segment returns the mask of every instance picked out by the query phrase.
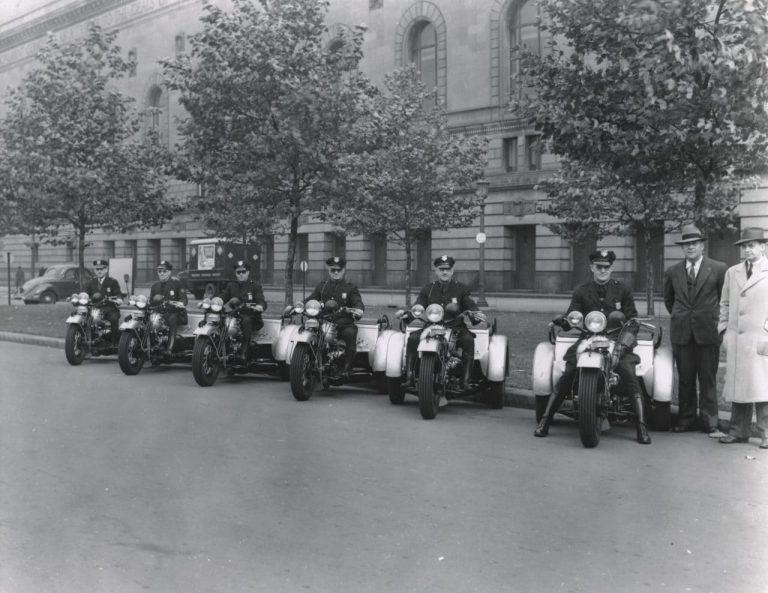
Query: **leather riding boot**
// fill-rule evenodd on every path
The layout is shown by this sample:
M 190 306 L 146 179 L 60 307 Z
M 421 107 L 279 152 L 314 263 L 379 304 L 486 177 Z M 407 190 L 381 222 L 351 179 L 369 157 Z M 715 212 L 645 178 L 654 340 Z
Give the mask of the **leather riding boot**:
M 544 437 L 548 436 L 549 427 L 555 414 L 566 397 L 553 392 L 549 397 L 545 411 L 537 427 L 534 432 L 534 436 L 539 437 Z
M 350 353 L 346 352 L 345 353 L 344 361 L 342 366 L 341 373 L 342 378 L 348 378 L 350 370 L 352 367 L 353 360 L 356 352 L 354 350 Z
M 461 391 L 464 393 L 471 391 L 470 382 L 471 373 L 474 360 L 472 357 L 462 357 L 462 372 L 460 386 Z
M 634 408 L 637 418 L 637 442 L 641 444 L 651 444 L 651 439 L 648 433 L 645 418 L 644 407 L 642 397 L 639 393 L 633 396 L 633 402 Z
M 400 386 L 406 389 L 415 387 L 415 356 L 408 356 L 406 364 L 406 375 L 404 383 Z

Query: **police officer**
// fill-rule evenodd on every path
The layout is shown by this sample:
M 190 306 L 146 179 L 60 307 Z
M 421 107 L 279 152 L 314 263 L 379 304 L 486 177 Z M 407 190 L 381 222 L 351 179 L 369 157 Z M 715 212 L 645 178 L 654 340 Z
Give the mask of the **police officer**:
M 329 278 L 317 286 L 304 302 L 314 299 L 324 303 L 332 298 L 341 306 L 353 311 L 340 311 L 335 314 L 334 321 L 337 327 L 337 335 L 345 342 L 345 356 L 342 371 L 342 379 L 347 377 L 353 361 L 356 351 L 357 328 L 354 321 L 362 317 L 364 310 L 364 304 L 358 289 L 354 284 L 345 281 L 346 263 L 345 257 L 329 257 L 325 262 Z
M 181 303 L 182 306 L 176 306 L 174 310 L 167 312 L 164 317 L 170 328 L 170 340 L 169 349 L 172 348 L 173 342 L 175 340 L 176 330 L 179 324 L 183 325 L 187 325 L 187 313 L 185 307 L 188 301 L 186 293 L 180 281 L 176 278 L 171 277 L 172 268 L 172 264 L 166 260 L 161 260 L 157 267 L 157 272 L 159 280 L 151 286 L 149 299 L 151 304 L 156 295 L 162 295 L 166 301 Z
M 469 287 L 453 279 L 455 262 L 454 257 L 443 255 L 432 261 L 437 280 L 423 287 L 416 300 L 416 304 L 426 307 L 432 304 L 439 304 L 445 309 L 451 303 L 458 305 L 458 314 L 467 311 L 476 311 L 475 317 L 484 320 L 485 316 L 471 297 Z M 458 345 L 462 348 L 462 372 L 461 387 L 462 391 L 468 391 L 468 385 L 474 359 L 474 334 L 467 329 L 463 316 L 456 319 L 446 321 L 445 326 L 454 327 Z M 415 381 L 415 370 L 418 346 L 423 329 L 413 332 L 409 337 L 407 347 L 407 372 L 404 387 L 413 388 Z
M 632 294 L 628 288 L 619 281 L 611 279 L 612 265 L 616 258 L 615 252 L 601 249 L 591 253 L 589 257 L 593 279 L 577 287 L 574 291 L 567 313 L 578 311 L 585 315 L 589 312 L 599 310 L 607 316 L 613 311 L 621 311 L 627 320 L 638 316 Z M 623 354 L 616 368 L 624 394 L 631 397 L 637 418 L 637 443 L 650 444 L 651 440 L 646 427 L 641 390 L 635 371 L 639 358 L 629 347 Z M 566 365 L 563 373 L 548 401 L 544 414 L 534 433 L 538 437 L 546 437 L 553 417 L 565 397 L 570 393 L 577 372 L 576 361 L 576 353 L 579 342 L 573 344 L 566 352 L 564 358 Z M 566 320 L 562 319 L 558 323 L 566 330 L 570 328 Z
M 242 303 L 255 304 L 254 308 L 245 307 L 241 308 L 241 326 L 243 339 L 242 344 L 242 359 L 247 362 L 251 338 L 254 332 L 259 330 L 264 326 L 261 314 L 267 307 L 261 284 L 249 279 L 250 263 L 240 260 L 235 263 L 235 280 L 228 283 L 220 296 L 226 305 L 234 298 L 238 299 Z
M 101 305 L 105 318 L 110 322 L 112 333 L 112 338 L 115 342 L 119 340 L 118 326 L 120 314 L 118 306 L 124 295 L 117 280 L 108 275 L 108 261 L 104 259 L 97 259 L 93 261 L 93 266 L 96 276 L 90 280 L 84 288 L 91 298 L 98 292 L 104 300 Z

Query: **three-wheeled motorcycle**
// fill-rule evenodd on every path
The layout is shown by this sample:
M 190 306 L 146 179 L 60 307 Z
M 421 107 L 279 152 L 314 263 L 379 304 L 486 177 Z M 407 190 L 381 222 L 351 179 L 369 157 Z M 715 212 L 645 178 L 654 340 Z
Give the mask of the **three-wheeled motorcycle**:
M 587 448 L 595 447 L 599 443 L 604 419 L 611 425 L 621 425 L 636 422 L 636 416 L 631 401 L 617 390 L 620 380 L 615 368 L 626 349 L 631 347 L 640 360 L 636 368 L 645 406 L 649 411 L 649 427 L 658 430 L 669 430 L 671 397 L 673 386 L 673 358 L 670 348 L 661 347 L 662 330 L 642 319 L 626 320 L 620 311 L 612 312 L 609 317 L 599 311 L 590 312 L 585 317 L 580 311 L 572 311 L 567 317 L 564 331 L 560 315 L 549 326 L 549 341 L 538 344 L 534 354 L 533 369 L 533 390 L 536 400 L 536 421 L 540 421 L 545 411 L 548 399 L 565 368 L 564 354 L 577 340 L 577 374 L 571 394 L 567 397 L 559 412 L 577 420 L 581 442 Z
M 436 417 L 439 407 L 454 399 L 480 401 L 495 409 L 504 407 L 505 397 L 504 383 L 508 372 L 508 358 L 507 337 L 498 333 L 495 319 L 491 324 L 475 318 L 478 324 L 468 327 L 475 337 L 475 349 L 472 368 L 469 377 L 469 391 L 461 389 L 462 354 L 456 340 L 455 331 L 446 321 L 456 320 L 460 314 L 473 321 L 474 312 L 469 311 L 459 314 L 453 308 L 447 312 L 440 304 L 433 304 L 425 308 L 417 304 L 408 311 L 398 311 L 397 315 L 400 319 L 400 331 L 390 339 L 386 349 L 386 374 L 389 397 L 392 404 L 402 404 L 407 392 L 418 396 L 420 413 L 424 419 L 432 419 Z M 407 360 L 407 348 L 408 338 L 413 332 L 422 330 L 417 351 L 418 358 L 415 369 L 415 388 L 406 388 L 403 384 Z
M 370 383 L 380 391 L 386 361 L 383 354 L 386 350 L 385 346 L 396 332 L 389 328 L 389 320 L 385 315 L 375 320 L 357 319 L 356 353 L 348 376 L 343 376 L 342 371 L 345 353 L 345 343 L 337 334 L 336 315 L 341 312 L 354 310 L 339 306 L 335 300 L 329 300 L 324 303 L 311 299 L 305 303 L 297 302 L 289 313 L 299 317 L 298 329 L 292 336 L 289 350 L 291 391 L 297 401 L 307 401 L 318 387 L 325 389 L 347 383 Z
M 286 358 L 289 347 L 291 336 L 298 331 L 298 326 L 291 324 L 289 316 L 275 317 L 262 316 L 263 327 L 252 336 L 247 359 L 242 358 L 243 343 L 241 325 L 242 309 L 256 307 L 251 303 L 242 303 L 237 299 L 231 299 L 228 309 L 219 296 L 212 299 L 206 298 L 200 304 L 203 316 L 194 331 L 194 343 L 192 361 L 192 369 L 195 380 L 200 386 L 210 386 L 215 383 L 221 370 L 226 371 L 229 375 L 250 373 L 275 375 L 284 380 L 288 380 L 288 365 Z
M 118 359 L 121 370 L 127 375 L 137 375 L 142 369 L 146 360 L 153 366 L 183 362 L 191 361 L 192 338 L 184 332 L 184 327 L 177 327 L 174 336 L 165 318 L 167 314 L 178 311 L 184 308 L 183 302 L 166 300 L 162 295 L 156 295 L 151 303 L 146 295 L 138 295 L 129 297 L 129 304 L 133 309 L 120 325 L 120 338 L 118 348 Z
M 65 355 L 68 362 L 74 366 L 80 365 L 87 356 L 96 356 L 111 355 L 117 353 L 116 337 L 109 322 L 104 316 L 104 306 L 111 302 L 114 306 L 121 304 L 121 299 L 117 297 L 104 297 L 99 293 L 95 293 L 92 298 L 85 292 L 73 294 L 69 299 L 76 310 L 65 320 L 68 326 L 65 338 Z

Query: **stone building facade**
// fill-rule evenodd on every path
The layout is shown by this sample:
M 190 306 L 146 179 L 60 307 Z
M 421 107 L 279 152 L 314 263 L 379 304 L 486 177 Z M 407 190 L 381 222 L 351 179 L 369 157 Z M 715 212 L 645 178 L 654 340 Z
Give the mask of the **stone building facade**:
M 514 46 L 543 47 L 545 40 L 537 25 L 536 2 L 528 0 L 332 0 L 328 16 L 329 44 L 338 28 L 366 24 L 363 71 L 378 84 L 386 73 L 413 60 L 420 65 L 425 81 L 435 86 L 446 105 L 452 129 L 460 133 L 485 135 L 489 140 L 489 163 L 485 175 L 490 184 L 484 215 L 486 290 L 549 294 L 567 292 L 588 273 L 587 256 L 597 243 L 572 244 L 551 233 L 545 225 L 551 220 L 537 209 L 545 196 L 533 189 L 538 181 L 558 168 L 554 156 L 539 152 L 535 132 L 506 111 L 517 63 Z M 198 30 L 202 7 L 201 0 L 64 0 L 40 2 L 37 8 L 32 0 L 28 9 L 0 22 L 0 89 L 19 84 L 24 73 L 34 65 L 34 54 L 51 31 L 64 41 L 81 37 L 90 21 L 119 30 L 118 44 L 138 60 L 135 73 L 120 83 L 121 90 L 135 97 L 139 107 L 158 107 L 161 111 L 143 124 L 157 130 L 170 147 L 179 140 L 173 121 L 182 113 L 176 96 L 164 87 L 157 59 L 187 50 L 187 37 Z M 301 219 L 298 260 L 308 260 L 310 284 L 324 276 L 322 261 L 331 254 L 344 254 L 348 261 L 348 276 L 362 286 L 400 287 L 404 285 L 405 250 L 381 237 L 344 236 L 307 214 Z M 98 256 L 135 258 L 138 282 L 150 280 L 157 260 L 169 259 L 181 270 L 189 259 L 190 242 L 206 233 L 189 213 L 160 228 L 125 235 L 95 232 L 90 238 L 85 261 Z M 417 245 L 415 285 L 428 280 L 433 256 L 449 252 L 460 262 L 456 268 L 460 279 L 476 286 L 479 274 L 479 219 L 472 227 L 433 232 Z M 608 237 L 600 245 L 617 251 L 616 274 L 638 291 L 645 289 L 645 250 L 651 250 L 658 280 L 664 267 L 681 257 L 673 236 L 660 232 L 648 246 L 632 237 Z M 35 246 L 29 237 L 3 237 L 3 250 L 13 253 L 15 263 L 30 268 L 33 254 L 42 265 L 75 259 L 72 247 Z M 279 236 L 264 239 L 260 275 L 266 284 L 280 284 L 285 266 L 288 238 Z M 768 226 L 768 184 L 743 193 L 739 210 L 742 226 Z M 732 236 L 710 238 L 710 255 L 733 263 L 739 258 Z M 198 190 L 193 186 L 175 182 L 169 191 L 182 196 Z M 216 2 L 226 8 L 226 0 Z

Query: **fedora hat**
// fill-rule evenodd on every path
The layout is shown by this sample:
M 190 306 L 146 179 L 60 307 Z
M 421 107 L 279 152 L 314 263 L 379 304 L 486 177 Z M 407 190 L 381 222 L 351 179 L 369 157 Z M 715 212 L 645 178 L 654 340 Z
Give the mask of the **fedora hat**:
M 705 241 L 708 239 L 703 236 L 700 230 L 696 226 L 692 224 L 688 224 L 683 226 L 681 230 L 682 234 L 681 240 L 675 242 L 676 244 L 681 245 L 688 243 L 699 241 Z
M 749 227 L 741 230 L 741 238 L 733 244 L 738 245 L 749 242 L 768 242 L 768 238 L 765 237 L 765 233 L 763 229 L 758 227 Z

